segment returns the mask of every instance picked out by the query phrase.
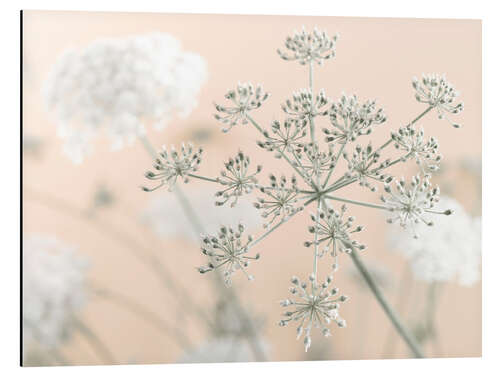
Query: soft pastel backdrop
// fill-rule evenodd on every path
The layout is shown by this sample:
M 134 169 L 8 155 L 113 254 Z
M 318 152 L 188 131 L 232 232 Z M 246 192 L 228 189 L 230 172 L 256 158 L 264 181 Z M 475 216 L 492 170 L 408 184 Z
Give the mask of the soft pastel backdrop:
M 283 170 L 282 163 L 256 147 L 258 136 L 250 126 L 238 126 L 229 134 L 219 133 L 220 125 L 213 118 L 213 101 L 221 101 L 225 92 L 239 81 L 262 83 L 272 96 L 254 116 L 262 124 L 283 117 L 278 106 L 292 91 L 307 86 L 307 73 L 304 67 L 280 59 L 275 51 L 295 28 L 316 26 L 340 35 L 336 58 L 315 71 L 315 86 L 326 90 L 328 96 L 336 100 L 342 93 L 355 93 L 362 98 L 376 98 L 388 115 L 388 122 L 373 133 L 374 144 L 382 143 L 391 131 L 419 114 L 425 107 L 414 99 L 410 78 L 429 72 L 443 73 L 460 91 L 466 108 L 457 119 L 464 127 L 456 131 L 434 113 L 421 122 L 427 133 L 437 136 L 446 162 L 453 165 L 466 157 L 481 158 L 481 25 L 479 21 L 467 20 L 201 15 L 24 11 L 24 34 L 23 131 L 43 139 L 42 152 L 34 157 L 25 156 L 23 175 L 24 181 L 23 232 L 53 233 L 68 243 L 74 244 L 91 259 L 90 280 L 128 295 L 186 330 L 195 341 L 203 342 L 203 332 L 194 326 L 189 327 L 153 274 L 128 251 L 84 220 L 68 216 L 41 203 L 31 191 L 50 192 L 82 209 L 88 209 L 97 185 L 104 184 L 115 194 L 117 204 L 97 215 L 133 236 L 148 249 L 153 249 L 199 301 L 211 302 L 211 284 L 193 268 L 203 261 L 196 244 L 179 240 L 160 241 L 138 221 L 139 215 L 151 197 L 137 188 L 144 183 L 143 173 L 152 163 L 139 143 L 117 152 L 110 152 L 105 140 L 96 145 L 95 152 L 82 165 L 76 166 L 63 156 L 53 120 L 44 107 L 40 89 L 52 65 L 66 48 L 84 46 L 101 37 L 117 37 L 157 31 L 170 33 L 181 41 L 185 49 L 197 52 L 207 60 L 209 77 L 201 92 L 199 105 L 187 119 L 176 119 L 162 132 L 148 131 L 154 146 L 188 140 L 205 128 L 210 136 L 201 141 L 205 149 L 201 173 L 208 176 L 217 174 L 224 160 L 241 148 L 265 166 L 264 173 Z M 277 301 L 287 296 L 290 275 L 304 277 L 310 272 L 311 254 L 301 245 L 307 237 L 307 214 L 285 225 L 260 246 L 261 259 L 251 266 L 256 281 L 249 283 L 240 276 L 236 282 L 245 303 L 266 319 L 263 333 L 270 345 L 272 360 L 306 360 L 301 342 L 295 341 L 295 329 L 279 328 L 276 324 L 282 311 Z M 328 359 L 381 358 L 391 327 L 380 308 L 370 295 L 354 284 L 348 275 L 349 258 L 341 258 L 341 271 L 337 273 L 337 285 L 351 300 L 342 307 L 341 313 L 348 323 L 347 329 L 337 329 L 329 340 L 317 337 L 315 343 L 324 348 Z M 101 299 L 92 299 L 84 313 L 84 318 L 110 348 L 120 363 L 158 363 L 175 361 L 183 354 L 177 345 L 138 318 Z M 437 318 L 441 348 L 425 347 L 432 356 L 481 356 L 481 288 L 479 283 L 470 288 L 446 284 L 439 300 Z M 358 238 L 369 247 L 363 258 L 388 266 L 397 281 L 404 273 L 406 262 L 386 248 L 384 219 L 380 212 L 353 207 L 352 211 L 367 229 Z M 99 360 L 81 337 L 77 335 L 62 350 L 76 364 L 99 364 Z M 477 192 L 473 179 L 455 173 L 455 197 L 469 209 L 473 211 Z M 416 283 L 404 315 L 408 317 L 418 313 L 424 300 L 425 284 Z M 375 201 L 380 196 L 356 188 L 350 193 L 364 200 Z M 405 345 L 397 338 L 393 357 L 408 357 Z M 398 295 L 397 287 L 387 292 L 391 302 L 396 303 Z M 192 181 L 202 187 L 205 182 Z

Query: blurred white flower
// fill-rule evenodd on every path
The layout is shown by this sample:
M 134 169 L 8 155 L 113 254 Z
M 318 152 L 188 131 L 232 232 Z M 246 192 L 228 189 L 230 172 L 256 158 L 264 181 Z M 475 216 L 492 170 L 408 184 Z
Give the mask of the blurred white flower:
M 419 232 L 419 238 L 415 239 L 409 234 L 396 227 L 389 233 L 389 245 L 395 250 L 402 253 L 409 261 L 416 279 L 428 282 L 449 281 L 457 280 L 460 285 L 471 285 L 480 279 L 481 251 L 481 218 L 472 218 L 458 202 L 451 198 L 442 196 L 436 205 L 437 209 L 450 209 L 454 212 L 449 216 L 435 215 L 434 226 L 429 227 L 423 226 Z
M 244 197 L 240 198 L 237 206 L 232 208 L 228 206 L 215 206 L 213 200 L 217 190 L 207 187 L 200 189 L 188 189 L 186 192 L 190 199 L 190 203 L 195 211 L 198 213 L 205 233 L 212 233 L 217 232 L 222 224 L 232 226 L 236 226 L 243 220 L 248 230 L 256 229 L 262 227 L 262 219 L 258 210 L 254 207 L 252 202 Z M 163 238 L 170 237 L 181 237 L 198 242 L 202 233 L 195 233 L 192 228 L 192 224 L 187 216 L 176 196 L 172 194 L 164 193 L 153 196 L 142 213 L 142 221 L 152 229 L 158 236 Z
M 105 38 L 97 40 L 84 48 L 68 50 L 62 55 L 54 66 L 45 84 L 44 91 L 47 107 L 55 113 L 60 136 L 64 141 L 63 152 L 76 163 L 82 162 L 85 156 L 91 153 L 91 142 L 103 131 L 110 140 L 112 149 L 118 149 L 135 141 L 136 137 L 144 132 L 144 123 L 152 123 L 155 129 L 162 130 L 173 116 L 185 117 L 196 107 L 199 91 L 207 76 L 206 63 L 202 57 L 194 53 L 182 51 L 180 42 L 170 35 L 162 32 L 121 38 Z
M 31 347 L 41 347 L 49 350 L 55 348 L 68 338 L 71 332 L 75 314 L 83 307 L 86 301 L 85 282 L 86 260 L 76 253 L 74 248 L 63 243 L 53 237 L 33 234 L 23 237 L 23 355 L 30 352 Z

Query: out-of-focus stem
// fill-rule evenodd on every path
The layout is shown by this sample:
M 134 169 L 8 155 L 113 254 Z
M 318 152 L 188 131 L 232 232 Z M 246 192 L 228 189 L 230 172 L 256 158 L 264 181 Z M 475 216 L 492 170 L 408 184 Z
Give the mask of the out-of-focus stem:
M 412 280 L 411 268 L 409 264 L 407 264 L 404 269 L 399 285 L 399 291 L 396 304 L 396 308 L 401 314 L 406 314 L 407 307 L 414 288 L 413 289 L 414 284 Z M 395 339 L 395 335 L 393 330 L 391 329 L 388 333 L 382 356 L 382 358 L 392 358 L 394 350 Z
M 317 204 L 316 224 L 315 222 L 316 227 L 314 235 L 314 249 L 313 264 L 314 286 L 316 285 L 318 277 L 317 277 L 318 255 L 318 233 L 321 209 L 322 205 L 322 199 L 318 199 Z
M 427 334 L 431 341 L 434 347 L 435 355 L 440 355 L 440 349 L 439 334 L 436 328 L 436 317 L 437 307 L 438 295 L 441 289 L 441 284 L 437 282 L 433 282 L 428 286 L 427 293 L 426 323 L 426 330 Z
M 424 358 L 424 356 L 417 341 L 408 329 L 403 324 L 398 315 L 389 304 L 381 291 L 358 256 L 356 250 L 350 252 L 350 256 L 358 270 L 368 285 L 368 286 L 379 303 L 396 330 L 408 346 L 416 358 Z
M 107 347 L 98 336 L 94 333 L 92 329 L 88 326 L 80 319 L 76 319 L 75 322 L 77 328 L 87 341 L 94 351 L 104 364 L 109 365 L 117 363 L 114 357 Z
M 314 116 L 313 112 L 314 104 L 313 80 L 313 60 L 310 60 L 309 65 L 309 87 L 311 95 L 311 114 L 309 115 L 310 135 L 312 144 L 313 143 L 315 142 L 315 131 Z

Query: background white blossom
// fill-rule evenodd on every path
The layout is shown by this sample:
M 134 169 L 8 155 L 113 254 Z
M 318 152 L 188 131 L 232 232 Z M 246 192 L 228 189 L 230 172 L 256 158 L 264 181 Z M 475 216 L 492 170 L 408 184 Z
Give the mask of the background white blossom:
M 70 336 L 73 326 L 74 316 L 85 304 L 87 300 L 85 288 L 85 274 L 88 264 L 85 258 L 76 253 L 75 249 L 53 237 L 44 235 L 33 234 L 23 237 L 23 352 L 28 354 L 32 346 L 40 347 L 50 350 L 56 348 Z
M 389 232 L 389 246 L 407 258 L 411 265 L 415 278 L 422 281 L 432 282 L 456 281 L 462 285 L 472 285 L 480 279 L 481 254 L 481 218 L 472 218 L 459 203 L 452 198 L 441 196 L 440 201 L 436 205 L 436 209 L 453 209 L 453 214 L 449 216 L 435 214 L 433 226 L 420 226 L 418 240 L 414 239 L 411 234 L 402 230 L 398 226 Z
M 85 48 L 68 50 L 58 59 L 45 83 L 44 92 L 47 107 L 54 112 L 58 128 L 58 136 L 64 140 L 63 152 L 76 163 L 80 163 L 92 150 L 92 142 L 102 131 L 110 140 L 112 149 L 119 149 L 132 142 L 145 131 L 144 125 L 150 122 L 155 129 L 162 130 L 175 114 L 184 118 L 195 108 L 199 91 L 207 76 L 205 60 L 197 54 L 181 50 L 181 42 L 168 33 L 153 33 L 122 38 L 104 38 L 96 40 Z
M 214 201 L 215 194 L 217 189 L 205 185 L 203 188 L 190 188 L 185 191 L 194 210 L 199 213 L 199 217 L 205 233 L 216 233 L 222 224 L 233 226 L 243 221 L 248 230 L 260 228 L 263 222 L 258 210 L 253 205 L 249 199 L 242 197 L 238 200 L 238 205 L 232 208 L 228 206 L 215 206 Z M 180 237 L 199 242 L 201 233 L 195 232 L 178 199 L 174 194 L 165 191 L 164 193 L 152 196 L 149 202 L 142 213 L 141 220 L 151 228 L 155 234 L 163 238 L 174 237 Z

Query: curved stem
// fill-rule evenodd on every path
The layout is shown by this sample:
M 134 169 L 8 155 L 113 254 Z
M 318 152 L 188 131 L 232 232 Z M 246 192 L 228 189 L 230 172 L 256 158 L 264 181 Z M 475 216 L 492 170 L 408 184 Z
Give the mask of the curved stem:
M 404 269 L 403 274 L 399 282 L 397 302 L 396 303 L 396 308 L 401 314 L 406 314 L 407 308 L 414 290 L 414 285 L 412 277 L 411 268 L 409 264 L 407 264 Z M 392 358 L 395 343 L 394 338 L 395 338 L 394 331 L 391 329 L 388 334 L 386 340 L 382 354 L 382 358 Z
M 314 104 L 313 80 L 313 62 L 314 61 L 310 60 L 309 65 L 309 87 L 311 95 L 311 112 L 312 113 L 313 112 Z M 311 114 L 310 113 L 309 117 L 310 131 L 311 142 L 314 143 L 315 141 L 315 131 L 314 116 Z
M 108 365 L 117 363 L 112 354 L 107 347 L 96 334 L 95 334 L 91 328 L 87 326 L 84 322 L 77 318 L 75 321 L 76 326 L 94 350 L 96 354 L 103 362 L 103 363 Z
M 358 256 L 356 251 L 351 251 L 350 256 L 358 270 L 368 285 L 368 286 L 384 311 L 396 330 L 408 346 L 416 358 L 425 358 L 416 339 L 411 333 L 403 324 L 395 310 L 390 306 L 385 297 L 371 276 L 361 260 Z
M 313 272 L 315 283 L 318 278 L 317 279 L 317 274 L 318 252 L 318 233 L 320 217 L 322 201 L 322 199 L 318 199 L 317 204 L 316 226 L 316 227 L 314 235 L 314 246 L 313 267 Z

